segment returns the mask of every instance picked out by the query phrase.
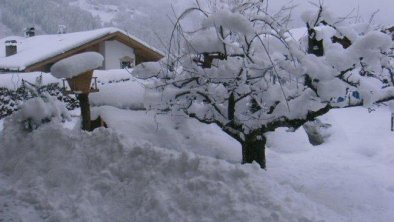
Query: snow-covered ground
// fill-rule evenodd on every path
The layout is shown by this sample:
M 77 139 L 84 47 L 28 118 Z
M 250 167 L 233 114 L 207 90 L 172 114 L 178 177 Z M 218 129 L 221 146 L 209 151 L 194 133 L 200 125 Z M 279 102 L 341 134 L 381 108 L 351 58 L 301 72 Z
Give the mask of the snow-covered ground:
M 238 164 L 241 158 L 240 145 L 234 140 L 221 131 L 216 125 L 209 125 L 200 123 L 193 119 L 187 119 L 183 117 L 175 116 L 157 115 L 144 111 L 138 111 L 124 110 L 109 106 L 105 106 L 93 109 L 94 116 L 99 115 L 105 120 L 109 127 L 113 129 L 122 136 L 124 142 L 129 146 L 134 146 L 137 144 L 141 146 L 146 144 L 163 148 L 184 152 L 191 152 L 195 154 L 206 156 L 229 161 Z
M 134 111 L 105 106 L 95 109 L 94 113 L 100 113 L 106 120 L 110 128 L 96 130 L 91 133 L 82 132 L 77 129 L 66 129 L 55 123 L 42 126 L 32 133 L 24 133 L 6 121 L 1 137 L 0 160 L 0 218 L 10 221 L 50 221 L 324 221 L 390 222 L 394 216 L 394 177 L 390 177 L 394 167 L 394 135 L 389 130 L 389 113 L 385 107 L 371 113 L 361 108 L 332 111 L 323 117 L 324 121 L 333 124 L 333 134 L 326 144 L 314 147 L 308 144 L 306 135 L 302 129 L 292 134 L 281 129 L 269 135 L 268 164 L 267 171 L 259 169 L 258 165 L 239 165 L 240 146 L 224 134 L 216 127 L 177 117 L 155 116 L 144 111 Z
M 333 134 L 328 143 L 312 148 L 307 142 L 306 135 L 301 130 L 292 135 L 283 131 L 270 134 L 270 151 L 268 155 L 268 173 L 274 177 L 280 184 L 291 187 L 295 190 L 305 195 L 308 199 L 321 204 L 346 218 L 346 221 L 373 221 L 390 222 L 394 216 L 394 177 L 390 176 L 394 168 L 394 133 L 390 131 L 390 113 L 385 107 L 369 114 L 365 108 L 354 108 L 343 110 L 333 110 L 323 118 L 333 125 Z
M 394 168 L 394 133 L 390 132 L 390 113 L 387 107 L 382 107 L 371 113 L 363 108 L 355 108 L 331 111 L 320 119 L 334 126 L 330 129 L 332 135 L 325 144 L 314 147 L 310 145 L 303 128 L 291 133 L 282 128 L 268 135 L 268 171 L 261 170 L 257 165 L 240 165 L 241 146 L 214 125 L 206 125 L 193 120 L 177 116 L 156 115 L 143 110 L 144 89 L 143 83 L 135 79 L 125 70 L 111 71 L 96 71 L 100 92 L 90 95 L 93 118 L 100 114 L 105 120 L 110 129 L 98 129 L 91 133 L 81 132 L 78 128 L 79 110 L 71 111 L 72 121 L 62 125 L 54 123 L 44 125 L 31 133 L 22 132 L 12 120 L 0 120 L 0 221 L 126 221 L 330 221 L 390 222 L 394 216 L 394 177 L 390 176 Z M 13 89 L 19 87 L 22 78 L 34 82 L 39 73 L 29 75 L 1 75 L 3 87 Z M 47 74 L 43 74 L 43 83 L 59 81 Z
M 120 108 L 126 109 L 130 109 L 139 110 L 144 109 L 144 96 L 145 88 L 143 82 L 131 76 L 129 72 L 125 70 L 121 70 L 101 71 L 97 70 L 94 72 L 94 76 L 97 77 L 99 92 L 93 93 L 89 95 L 90 103 L 93 106 L 99 106 L 108 105 Z

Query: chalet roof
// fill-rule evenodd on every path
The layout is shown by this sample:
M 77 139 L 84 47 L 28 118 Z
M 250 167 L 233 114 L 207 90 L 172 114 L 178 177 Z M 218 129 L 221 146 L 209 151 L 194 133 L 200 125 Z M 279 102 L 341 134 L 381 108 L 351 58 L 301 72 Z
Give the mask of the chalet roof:
M 19 71 L 23 71 L 34 65 L 53 58 L 63 56 L 73 50 L 95 43 L 107 40 L 117 40 L 137 50 L 143 51 L 148 56 L 159 59 L 159 58 L 163 57 L 163 53 L 135 37 L 130 35 L 119 29 L 115 28 L 104 28 L 95 30 L 63 34 L 39 35 L 32 37 L 23 37 L 13 36 L 0 39 L 0 70 Z M 5 57 L 5 40 L 17 40 L 17 54 L 11 56 Z

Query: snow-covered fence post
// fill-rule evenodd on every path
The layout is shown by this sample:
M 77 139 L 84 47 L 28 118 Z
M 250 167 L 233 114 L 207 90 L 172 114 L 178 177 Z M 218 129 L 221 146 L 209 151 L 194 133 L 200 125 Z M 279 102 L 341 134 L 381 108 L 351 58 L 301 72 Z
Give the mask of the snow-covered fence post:
M 104 59 L 102 55 L 98 53 L 94 52 L 88 52 L 84 53 L 78 54 L 62 60 L 56 63 L 52 66 L 51 71 L 52 75 L 58 78 L 66 78 L 71 90 L 72 91 L 68 93 L 74 93 L 79 101 L 81 109 L 82 125 L 82 130 L 91 130 L 90 106 L 89 101 L 89 92 L 98 92 L 97 88 L 92 90 L 91 87 L 91 82 L 93 74 L 93 70 L 97 68 L 101 67 Z

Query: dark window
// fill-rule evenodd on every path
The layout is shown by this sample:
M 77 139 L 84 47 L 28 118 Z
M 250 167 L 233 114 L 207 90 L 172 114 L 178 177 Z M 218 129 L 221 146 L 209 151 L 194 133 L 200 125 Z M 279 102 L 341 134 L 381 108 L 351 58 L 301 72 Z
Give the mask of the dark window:
M 121 68 L 123 69 L 127 68 L 131 68 L 131 62 L 129 61 L 121 61 Z
M 127 68 L 131 68 L 134 67 L 134 59 L 132 57 L 126 56 L 120 59 L 120 67 L 123 69 Z

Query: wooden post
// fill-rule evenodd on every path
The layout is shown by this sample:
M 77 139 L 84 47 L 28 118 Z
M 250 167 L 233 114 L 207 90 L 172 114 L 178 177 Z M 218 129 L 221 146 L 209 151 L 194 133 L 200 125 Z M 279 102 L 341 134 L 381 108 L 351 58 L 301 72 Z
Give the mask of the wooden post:
M 91 70 L 73 77 L 69 79 L 67 79 L 67 81 L 70 87 L 73 92 L 84 93 L 90 93 L 91 83 L 92 78 L 93 74 L 93 70 Z
M 67 80 L 72 92 L 76 94 L 77 99 L 79 100 L 81 111 L 82 125 L 82 129 L 87 131 L 91 131 L 92 130 L 91 123 L 90 111 L 89 94 L 91 92 L 97 92 L 97 84 L 95 81 L 95 89 L 91 89 L 91 82 L 93 74 L 93 70 L 90 70 L 78 75 L 68 79 Z
M 88 98 L 89 94 L 88 93 L 84 93 L 82 94 L 78 94 L 77 97 L 80 103 L 81 112 L 82 122 L 82 129 L 88 131 L 92 130 L 91 129 L 90 111 L 89 96 Z
M 394 113 L 392 113 L 391 116 L 391 131 L 394 131 Z

